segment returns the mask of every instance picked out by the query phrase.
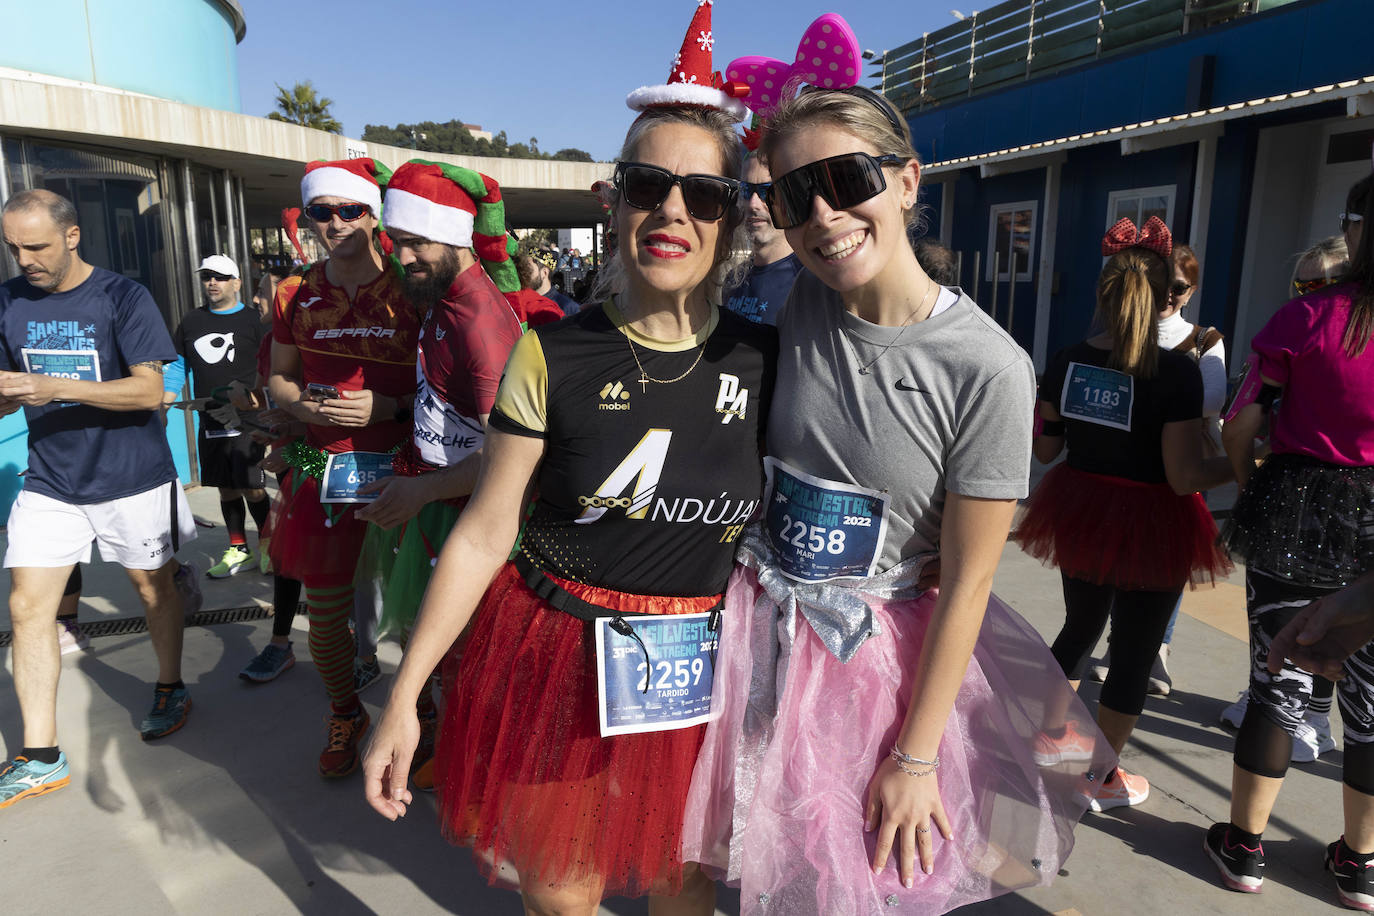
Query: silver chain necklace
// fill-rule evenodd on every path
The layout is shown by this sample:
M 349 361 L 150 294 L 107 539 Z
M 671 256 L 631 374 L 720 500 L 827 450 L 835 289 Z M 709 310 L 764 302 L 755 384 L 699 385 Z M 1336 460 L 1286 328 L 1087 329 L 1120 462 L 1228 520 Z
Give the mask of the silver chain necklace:
M 873 367 L 888 351 L 900 341 L 905 331 L 911 324 L 917 313 L 921 311 L 930 297 L 937 285 L 932 280 L 928 280 L 927 290 L 918 304 L 907 317 L 892 340 L 888 342 L 876 356 L 858 370 L 860 375 L 870 375 Z M 840 328 L 843 336 L 848 343 L 856 361 L 860 360 L 858 350 L 848 330 L 841 319 Z

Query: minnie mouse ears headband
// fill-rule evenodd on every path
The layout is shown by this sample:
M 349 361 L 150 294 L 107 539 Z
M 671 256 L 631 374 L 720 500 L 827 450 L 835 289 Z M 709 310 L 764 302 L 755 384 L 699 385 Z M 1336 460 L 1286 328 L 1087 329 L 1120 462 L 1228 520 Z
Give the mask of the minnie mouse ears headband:
M 826 13 L 812 22 L 803 34 L 792 62 L 788 63 L 769 57 L 755 55 L 737 58 L 728 64 L 725 73 L 730 85 L 741 84 L 747 88 L 745 105 L 761 118 L 768 118 L 782 102 L 792 98 L 803 83 L 821 89 L 843 90 L 856 85 L 860 74 L 861 50 L 856 36 L 846 21 L 836 13 Z
M 1166 224 L 1157 216 L 1151 216 L 1140 229 L 1128 218 L 1122 218 L 1109 229 L 1102 241 L 1102 253 L 1104 257 L 1109 257 L 1129 248 L 1138 247 L 1148 249 L 1167 259 L 1171 256 L 1173 245 L 1171 233 Z

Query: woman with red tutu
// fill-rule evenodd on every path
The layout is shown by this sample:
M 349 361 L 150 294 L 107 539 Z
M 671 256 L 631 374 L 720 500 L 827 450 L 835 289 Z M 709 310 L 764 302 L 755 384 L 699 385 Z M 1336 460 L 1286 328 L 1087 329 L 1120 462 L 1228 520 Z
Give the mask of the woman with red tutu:
M 779 318 L 779 376 L 768 425 L 764 517 L 747 531 L 729 587 L 715 696 L 719 718 L 710 724 L 689 795 L 684 855 L 741 888 L 742 912 L 788 914 L 933 914 L 1052 879 L 1072 846 L 1072 828 L 1086 807 L 1081 771 L 1038 767 L 1031 746 L 1045 706 L 1077 703 L 1036 631 L 989 592 L 1018 498 L 1027 492 L 1034 376 L 1027 354 L 960 290 L 939 286 L 922 270 L 906 237 L 915 213 L 920 170 L 907 125 L 893 106 L 877 93 L 856 86 L 804 92 L 766 120 L 759 152 L 774 177 L 767 198 L 771 216 L 805 265 Z M 813 26 L 826 46 L 849 28 L 829 14 Z M 923 587 L 922 574 L 938 554 L 942 564 L 939 592 Z M 1102 741 L 1095 765 L 1107 769 L 1114 760 Z M 1084 731 L 1092 729 L 1086 709 L 1077 704 Z
M 406 812 L 406 775 L 419 732 L 414 703 L 429 674 L 475 614 L 452 688 L 446 694 L 434 764 L 442 827 L 450 841 L 470 846 L 490 880 L 517 876 L 527 913 L 593 914 L 604 895 L 653 895 L 656 913 L 708 914 L 714 911 L 714 884 L 682 859 L 680 834 L 686 791 L 708 713 L 720 604 L 740 529 L 759 503 L 759 426 L 776 355 L 776 336 L 713 303 L 739 218 L 736 181 L 742 155 L 732 127 L 744 109 L 719 90 L 694 83 L 671 93 L 640 89 L 629 101 L 644 111 L 631 126 L 617 166 L 610 201 L 618 248 L 608 301 L 527 333 L 514 348 L 492 411 L 478 486 L 441 551 L 416 627 L 365 761 L 368 802 L 391 820 Z M 506 562 L 533 496 L 534 502 L 514 562 Z
M 1067 447 L 1067 459 L 1047 474 L 1030 499 L 1015 535 L 1027 553 L 1061 569 L 1067 618 L 1051 649 L 1076 688 L 1090 654 L 1110 618 L 1111 665 L 1099 699 L 1098 726 L 1119 755 L 1143 708 L 1150 673 L 1171 614 L 1185 585 L 1212 580 L 1230 566 L 1215 543 L 1216 528 L 1199 492 L 1232 479 L 1226 458 L 1202 458 L 1203 379 L 1191 354 L 1158 346 L 1157 315 L 1168 296 L 1172 240 L 1166 224 L 1152 216 L 1142 229 L 1122 218 L 1103 239 L 1102 252 L 1108 259 L 1097 285 L 1097 316 L 1102 332 L 1056 353 L 1047 366 L 1039 391 L 1040 434 L 1035 441 L 1036 459 L 1048 464 Z M 1097 811 L 1144 802 L 1149 792 L 1148 780 L 1117 767 L 1102 780 L 1090 807 Z M 1039 743 L 1042 758 L 1072 755 L 1081 739 L 1072 725 L 1051 716 Z

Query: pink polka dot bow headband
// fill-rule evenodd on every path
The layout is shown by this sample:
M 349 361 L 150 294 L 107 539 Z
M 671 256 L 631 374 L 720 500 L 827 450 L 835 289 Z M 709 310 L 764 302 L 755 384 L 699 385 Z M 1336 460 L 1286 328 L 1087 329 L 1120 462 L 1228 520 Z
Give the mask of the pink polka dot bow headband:
M 844 89 L 856 84 L 860 75 L 860 49 L 857 38 L 845 20 L 836 13 L 827 13 L 816 19 L 804 32 L 793 61 L 790 65 L 774 58 L 754 55 L 734 59 L 727 65 L 725 75 L 730 82 L 745 84 L 749 88 L 744 103 L 761 118 L 767 118 L 784 101 L 791 97 L 801 84 L 805 83 L 824 89 Z

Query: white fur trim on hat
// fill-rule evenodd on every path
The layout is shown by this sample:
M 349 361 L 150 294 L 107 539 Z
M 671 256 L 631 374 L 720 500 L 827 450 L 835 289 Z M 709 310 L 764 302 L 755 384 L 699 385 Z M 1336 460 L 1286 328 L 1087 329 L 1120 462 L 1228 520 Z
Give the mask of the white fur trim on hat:
M 627 95 L 626 104 L 633 110 L 642 111 L 650 107 L 670 105 L 692 105 L 714 107 L 723 110 L 736 121 L 744 121 L 750 113 L 743 101 L 730 97 L 720 90 L 709 86 L 692 83 L 672 83 L 638 88 Z
M 368 205 L 374 217 L 379 216 L 382 202 L 380 187 L 374 182 L 355 173 L 342 168 L 323 166 L 306 172 L 301 182 L 302 205 L 307 206 L 315 199 L 328 196 L 337 197 Z
M 444 206 L 414 193 L 396 188 L 389 188 L 386 193 L 384 225 L 389 229 L 401 230 L 432 241 L 459 247 L 471 247 L 474 222 L 474 215 L 455 207 Z

